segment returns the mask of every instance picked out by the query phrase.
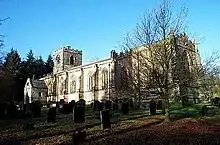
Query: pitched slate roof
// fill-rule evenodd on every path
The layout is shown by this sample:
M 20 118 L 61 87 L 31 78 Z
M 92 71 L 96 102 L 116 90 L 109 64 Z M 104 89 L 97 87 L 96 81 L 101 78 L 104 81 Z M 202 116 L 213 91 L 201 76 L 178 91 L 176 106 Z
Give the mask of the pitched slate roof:
M 32 87 L 42 89 L 47 89 L 47 87 L 44 81 L 42 80 L 37 80 L 31 79 L 31 83 Z

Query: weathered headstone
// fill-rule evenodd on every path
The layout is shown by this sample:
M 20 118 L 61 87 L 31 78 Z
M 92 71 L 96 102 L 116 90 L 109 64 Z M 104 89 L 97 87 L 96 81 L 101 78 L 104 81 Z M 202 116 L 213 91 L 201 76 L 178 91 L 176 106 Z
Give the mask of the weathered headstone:
M 90 106 L 93 110 L 94 104 L 94 102 L 91 102 L 90 105 Z
M 50 108 L 48 113 L 47 120 L 49 122 L 55 122 L 56 120 L 56 107 L 51 107 L 53 108 Z
M 66 103 L 64 104 L 63 105 L 62 113 L 64 114 L 69 114 L 70 112 L 70 105 Z
M 112 102 L 110 100 L 106 100 L 105 103 L 105 109 L 112 110 Z
M 73 110 L 76 104 L 75 100 L 73 100 L 70 102 L 69 103 L 70 112 L 73 113 Z
M 119 106 L 120 105 L 116 102 L 113 102 L 113 110 L 116 111 L 118 110 Z
M 101 127 L 103 130 L 109 128 L 111 128 L 110 115 L 110 111 L 108 110 L 104 110 L 100 111 L 101 126 Z
M 34 122 L 27 120 L 29 121 L 24 122 L 23 126 L 23 130 L 34 130 Z
M 72 137 L 73 145 L 78 145 L 83 141 L 86 139 L 86 130 L 76 130 L 78 131 L 74 131 Z
M 86 103 L 84 99 L 80 99 L 77 103 L 77 104 L 81 104 L 81 106 L 85 108 Z
M 129 104 L 130 108 L 133 108 L 134 105 L 133 100 L 129 100 Z
M 129 103 L 127 102 L 122 102 L 121 106 L 122 104 L 121 108 L 122 114 L 128 115 L 129 113 Z
M 0 106 L 0 119 L 1 119 L 5 118 L 5 114 L 6 108 L 2 103 Z
M 85 106 L 83 102 L 84 101 L 78 101 L 76 104 L 76 105 L 73 112 L 73 118 L 74 116 L 73 120 L 74 118 L 74 123 L 84 123 L 85 121 Z
M 104 107 L 103 102 L 100 102 L 99 105 L 99 111 L 102 111 L 103 109 L 103 105 Z
M 33 115 L 33 117 L 37 117 L 41 116 L 41 107 L 42 107 L 40 102 L 38 101 L 34 102 L 29 105 L 31 111 Z
M 157 108 L 158 110 L 162 110 L 162 100 L 159 100 L 157 104 Z
M 150 103 L 150 115 L 155 115 L 156 113 L 156 102 L 153 100 L 151 100 Z
M 202 108 L 202 116 L 207 116 L 207 112 L 208 110 L 206 105 L 205 104 Z
M 48 102 L 47 107 L 48 108 L 50 108 L 50 104 Z
M 100 102 L 96 100 L 94 101 L 92 107 L 93 105 L 93 110 L 94 112 L 99 111 L 99 106 Z

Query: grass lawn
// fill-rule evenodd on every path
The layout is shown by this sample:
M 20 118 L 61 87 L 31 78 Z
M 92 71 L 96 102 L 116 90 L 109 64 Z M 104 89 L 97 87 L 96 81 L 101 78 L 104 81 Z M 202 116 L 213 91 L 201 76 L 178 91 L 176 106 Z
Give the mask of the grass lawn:
M 73 128 L 72 114 L 66 115 L 61 114 L 57 116 L 57 122 L 53 123 L 47 123 L 46 119 L 46 115 L 47 109 L 43 109 L 42 112 L 42 117 L 32 119 L 35 129 L 33 130 L 24 131 L 22 128 L 23 124 L 26 120 L 19 119 L 15 120 L 5 120 L 0 121 L 0 141 L 6 141 L 10 144 L 14 143 L 19 144 L 19 142 L 25 144 L 46 143 L 46 144 L 50 143 L 52 144 L 56 143 L 67 142 L 67 143 L 71 141 L 71 135 Z M 161 121 L 161 117 L 156 119 L 151 119 L 149 123 L 145 120 L 137 119 L 138 118 L 145 118 L 149 115 L 148 111 L 141 109 L 137 110 L 131 110 L 129 115 L 123 115 L 119 113 L 114 113 L 111 120 L 113 122 L 111 132 L 122 131 L 133 128 L 142 126 L 150 123 L 155 122 Z M 86 115 L 86 123 L 83 124 L 87 126 L 88 139 L 92 139 L 96 138 L 101 135 L 107 135 L 109 132 L 102 131 L 100 125 L 100 120 L 93 117 L 91 113 L 91 110 L 87 110 Z
M 178 119 L 190 117 L 193 118 L 197 118 L 201 117 L 202 113 L 202 107 L 205 105 L 211 105 L 207 103 L 202 103 L 196 104 L 186 107 L 181 107 L 183 106 L 179 103 L 172 103 L 170 108 L 170 112 L 171 118 L 172 120 L 176 120 Z M 213 109 L 208 110 L 208 116 L 214 116 L 220 114 L 220 109 L 218 107 L 214 107 Z

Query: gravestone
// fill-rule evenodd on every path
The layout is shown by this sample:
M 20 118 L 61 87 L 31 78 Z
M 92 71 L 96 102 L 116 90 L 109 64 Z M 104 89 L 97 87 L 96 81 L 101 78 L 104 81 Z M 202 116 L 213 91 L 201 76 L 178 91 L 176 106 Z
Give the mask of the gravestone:
M 116 102 L 113 102 L 113 110 L 116 111 L 118 110 L 119 106 L 120 105 Z
M 48 113 L 47 120 L 49 122 L 55 122 L 56 120 L 56 107 L 51 107 L 53 108 L 50 108 Z
M 94 104 L 94 102 L 91 102 L 90 105 L 90 106 L 93 110 Z
M 111 128 L 110 115 L 110 111 L 108 110 L 104 110 L 100 111 L 101 126 L 101 127 L 103 130 L 109 128 Z
M 86 139 L 86 130 L 76 130 L 78 131 L 74 131 L 72 137 L 73 145 L 78 145 Z
M 24 122 L 23 125 L 23 130 L 34 130 L 34 122 L 27 120 L 29 121 Z
M 84 99 L 80 99 L 78 102 L 78 104 L 82 104 L 80 105 L 85 108 L 86 103 Z
M 0 106 L 0 119 L 4 119 L 5 118 L 5 114 L 6 108 L 2 103 Z
M 202 108 L 202 116 L 207 116 L 207 114 L 208 110 L 206 105 L 205 104 Z
M 97 99 L 95 102 L 94 100 L 94 108 L 93 106 L 94 116 L 97 120 L 98 119 L 100 118 L 100 111 L 104 110 L 103 109 L 103 103 L 98 101 Z
M 40 102 L 38 101 L 34 102 L 29 105 L 31 111 L 33 115 L 33 117 L 37 117 L 41 116 L 41 107 L 42 107 Z
M 100 102 L 96 100 L 93 102 L 92 108 L 93 106 L 93 110 L 94 112 L 99 111 L 99 106 Z
M 73 110 L 76 104 L 75 100 L 73 100 L 70 102 L 69 103 L 70 112 L 73 113 Z
M 63 105 L 62 113 L 64 114 L 69 114 L 70 112 L 70 105 L 66 103 L 64 104 Z
M 162 100 L 159 100 L 157 104 L 157 108 L 158 110 L 162 110 Z
M 156 102 L 153 100 L 151 100 L 150 103 L 150 115 L 155 115 L 156 113 Z
M 50 104 L 48 102 L 47 107 L 48 108 L 50 108 Z
M 6 116 L 9 118 L 14 118 L 16 114 L 16 106 L 13 104 L 8 104 L 6 107 Z
M 134 104 L 132 100 L 130 102 L 130 107 L 133 108 L 134 106 Z
M 122 102 L 121 107 L 122 114 L 127 115 L 129 114 L 129 103 L 127 102 Z
M 105 109 L 110 110 L 112 110 L 112 102 L 110 100 L 106 100 L 105 103 Z
M 73 115 L 74 123 L 84 123 L 85 121 L 85 106 L 83 102 L 84 101 L 78 101 L 76 104 L 75 109 L 74 107 Z

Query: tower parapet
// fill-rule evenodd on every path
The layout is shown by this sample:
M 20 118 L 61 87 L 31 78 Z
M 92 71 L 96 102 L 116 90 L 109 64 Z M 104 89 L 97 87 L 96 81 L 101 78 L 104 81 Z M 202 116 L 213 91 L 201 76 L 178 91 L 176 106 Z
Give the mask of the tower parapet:
M 59 48 L 56 50 L 55 49 L 54 56 L 54 73 L 56 73 L 62 71 L 63 71 L 68 68 L 71 67 L 82 65 L 82 51 L 77 49 L 74 49 L 70 46 L 66 46 Z

